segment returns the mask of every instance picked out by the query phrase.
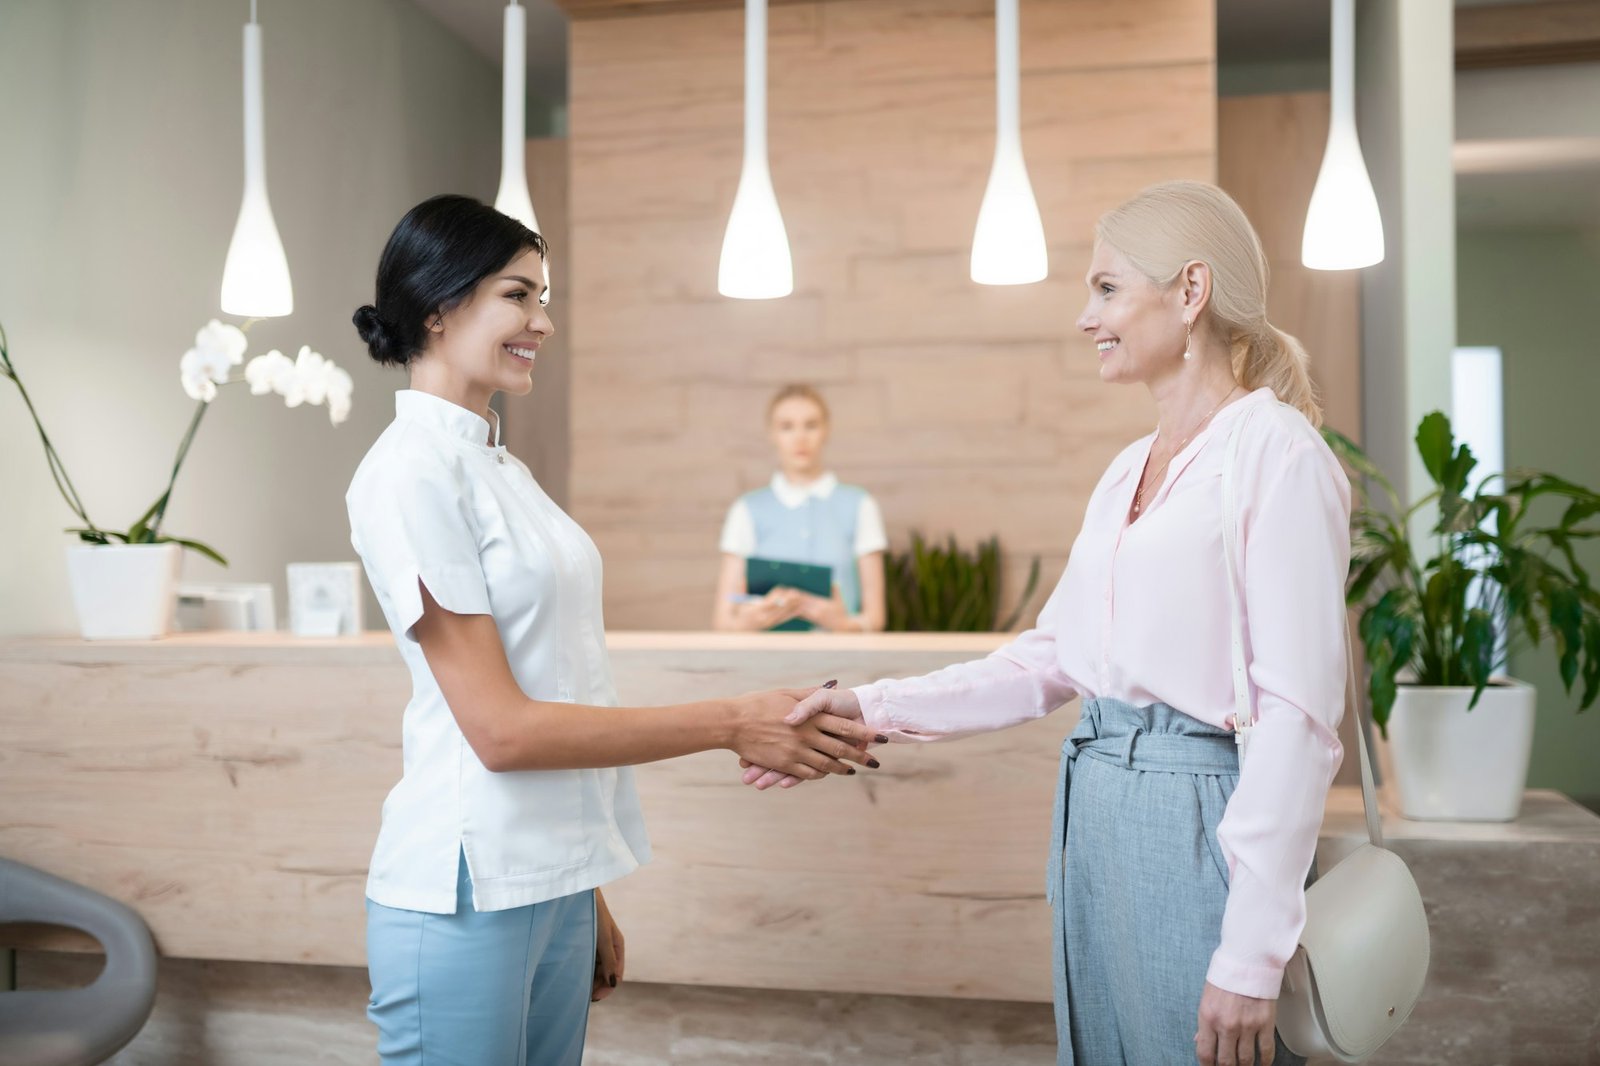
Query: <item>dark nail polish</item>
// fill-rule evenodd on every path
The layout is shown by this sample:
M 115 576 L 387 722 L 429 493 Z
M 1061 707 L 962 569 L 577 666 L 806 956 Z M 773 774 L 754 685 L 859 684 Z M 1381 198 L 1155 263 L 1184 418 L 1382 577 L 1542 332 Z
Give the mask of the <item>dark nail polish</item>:
M 874 737 L 875 743 L 884 744 L 888 743 L 888 739 L 885 735 L 879 734 Z
M 855 775 L 857 771 L 853 768 L 849 768 L 847 771 L 847 775 Z
M 617 985 L 617 979 L 615 975 L 611 975 L 608 979 L 608 983 L 610 987 L 615 988 Z
M 881 765 L 876 759 L 869 759 L 866 764 L 869 768 L 878 769 Z
M 837 687 L 837 679 L 833 680 L 829 680 L 820 687 L 826 689 L 832 689 Z

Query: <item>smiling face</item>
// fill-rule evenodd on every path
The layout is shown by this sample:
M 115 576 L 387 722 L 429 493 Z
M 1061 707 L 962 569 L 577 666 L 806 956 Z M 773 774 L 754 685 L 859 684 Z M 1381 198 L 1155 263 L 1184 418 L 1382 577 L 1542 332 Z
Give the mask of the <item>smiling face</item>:
M 1092 337 L 1097 346 L 1102 381 L 1121 383 L 1148 383 L 1178 368 L 1185 347 L 1184 286 L 1176 284 L 1163 288 L 1141 273 L 1119 250 L 1104 242 L 1097 243 L 1086 278 L 1089 291 L 1087 303 L 1075 326 Z
M 777 451 L 780 469 L 790 478 L 808 478 L 818 476 L 821 468 L 821 453 L 828 437 L 828 421 L 822 409 L 812 400 L 802 396 L 792 396 L 782 400 L 772 409 L 769 426 L 770 436 Z
M 431 341 L 416 362 L 431 375 L 446 377 L 461 403 L 474 411 L 487 406 L 489 399 L 497 390 L 520 396 L 531 392 L 533 368 L 538 348 L 555 330 L 545 310 L 549 295 L 546 266 L 538 252 L 530 248 L 500 270 L 484 278 L 460 304 L 429 321 Z

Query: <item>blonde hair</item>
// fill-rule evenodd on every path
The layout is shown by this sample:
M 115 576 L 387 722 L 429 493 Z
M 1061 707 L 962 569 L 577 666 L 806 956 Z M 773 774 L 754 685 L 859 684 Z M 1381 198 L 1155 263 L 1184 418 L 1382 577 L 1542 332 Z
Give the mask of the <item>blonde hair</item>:
M 1177 280 L 1187 262 L 1202 261 L 1211 269 L 1211 293 L 1207 308 L 1217 331 L 1228 345 L 1234 377 L 1247 389 L 1270 387 L 1279 400 L 1296 408 L 1316 427 L 1322 424 L 1322 410 L 1309 373 L 1309 358 L 1300 341 L 1269 323 L 1266 312 L 1268 264 L 1258 235 L 1236 201 L 1214 185 L 1192 181 L 1172 181 L 1151 186 L 1100 219 L 1095 229 L 1098 239 L 1116 248 L 1153 283 L 1165 287 Z
M 795 383 L 782 387 L 769 402 L 767 410 L 767 419 L 769 424 L 778 406 L 789 399 L 805 399 L 815 404 L 820 411 L 825 425 L 831 421 L 829 408 L 818 391 L 809 385 Z

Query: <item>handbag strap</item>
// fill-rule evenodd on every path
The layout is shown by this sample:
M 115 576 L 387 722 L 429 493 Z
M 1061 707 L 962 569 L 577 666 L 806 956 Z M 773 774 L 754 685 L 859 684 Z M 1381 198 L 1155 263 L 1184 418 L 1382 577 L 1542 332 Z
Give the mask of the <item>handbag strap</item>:
M 1223 524 L 1224 555 L 1229 596 L 1232 637 L 1232 675 L 1235 698 L 1235 730 L 1250 729 L 1255 721 L 1249 694 L 1249 681 L 1244 648 L 1242 612 L 1239 597 L 1235 560 L 1238 520 L 1234 478 L 1238 448 L 1243 426 L 1252 412 L 1248 409 L 1240 413 L 1229 436 L 1222 476 L 1224 507 Z M 1346 714 L 1354 714 L 1360 764 L 1364 813 L 1369 839 L 1374 846 L 1383 847 L 1383 838 L 1370 755 L 1367 743 L 1364 707 L 1358 695 L 1354 670 L 1354 660 L 1348 615 L 1346 613 L 1344 629 L 1347 675 L 1345 697 Z

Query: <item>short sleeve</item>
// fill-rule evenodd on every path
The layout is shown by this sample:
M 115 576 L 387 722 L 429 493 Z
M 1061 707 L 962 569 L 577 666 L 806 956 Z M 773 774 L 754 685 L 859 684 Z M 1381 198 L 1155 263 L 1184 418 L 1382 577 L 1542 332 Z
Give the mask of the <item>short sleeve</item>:
M 854 553 L 857 558 L 887 549 L 888 543 L 881 511 L 874 498 L 870 494 L 864 493 L 858 510 Z
M 395 634 L 414 640 L 413 628 L 424 612 L 419 581 L 441 607 L 455 614 L 492 614 L 480 553 L 479 540 L 464 485 L 445 465 L 413 464 L 399 476 L 370 479 L 353 485 L 348 500 L 353 543 Z
M 735 501 L 730 508 L 726 517 L 721 536 L 721 552 L 748 558 L 756 555 L 756 534 L 753 520 L 748 506 L 742 498 Z

